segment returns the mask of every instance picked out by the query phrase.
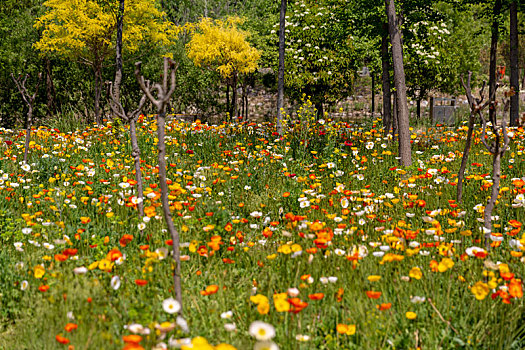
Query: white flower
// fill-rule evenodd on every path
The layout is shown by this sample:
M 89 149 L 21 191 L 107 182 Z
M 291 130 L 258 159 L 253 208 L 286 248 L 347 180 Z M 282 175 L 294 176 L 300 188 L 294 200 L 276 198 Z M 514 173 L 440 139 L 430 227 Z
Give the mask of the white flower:
M 279 349 L 278 345 L 271 341 L 265 341 L 261 342 L 257 342 L 254 346 L 254 350 L 279 350 Z
M 165 299 L 162 304 L 164 311 L 170 314 L 173 314 L 179 312 L 181 308 L 181 306 L 179 302 L 171 297 L 166 299 Z
M 291 297 L 297 297 L 299 295 L 300 291 L 296 288 L 289 288 L 287 291 L 288 295 Z
M 412 303 L 419 304 L 425 302 L 426 298 L 425 297 L 415 296 L 410 299 L 410 300 Z
M 236 324 L 234 323 L 227 323 L 223 325 L 225 326 L 224 327 L 226 331 L 231 332 L 235 331 L 236 329 Z
M 121 284 L 121 282 L 120 277 L 116 275 L 117 276 L 113 276 L 110 283 L 111 287 L 115 290 L 118 290 Z
M 331 277 L 328 277 L 328 281 L 331 283 L 336 283 L 338 279 L 338 277 L 333 276 L 329 276 Z
M 169 254 L 169 250 L 166 247 L 156 248 L 155 252 L 158 256 L 158 259 L 161 260 L 165 259 L 168 255 Z
M 177 316 L 176 321 L 176 323 L 181 329 L 184 333 L 189 333 L 189 327 L 187 321 L 181 316 Z
M 32 228 L 23 228 L 22 231 L 22 233 L 28 235 L 26 234 L 30 234 L 32 232 Z
M 29 287 L 29 284 L 27 280 L 25 280 L 21 282 L 21 290 L 24 291 Z
M 310 340 L 310 336 L 306 335 L 305 335 L 300 334 L 296 335 L 296 340 L 299 341 L 304 341 L 302 342 L 308 341 Z
M 135 323 L 128 326 L 123 326 L 126 328 L 131 332 L 137 334 L 147 335 L 151 332 L 149 328 L 145 327 L 140 324 Z
M 228 311 L 221 313 L 220 317 L 223 319 L 229 319 L 233 316 L 233 312 L 231 311 Z
M 86 267 L 82 266 L 81 267 L 77 267 L 73 269 L 73 272 L 77 275 L 83 274 L 87 273 L 88 269 Z
M 146 225 L 146 224 L 142 222 L 143 223 L 139 223 L 137 226 L 138 229 L 142 231 L 145 229 Z
M 30 166 L 26 163 L 25 163 L 21 166 L 22 170 L 23 170 L 27 172 L 29 172 L 31 170 Z
M 258 340 L 260 341 L 264 341 L 271 340 L 275 335 L 275 330 L 273 326 L 267 323 L 260 321 L 253 321 L 249 327 L 249 334 L 254 337 Z

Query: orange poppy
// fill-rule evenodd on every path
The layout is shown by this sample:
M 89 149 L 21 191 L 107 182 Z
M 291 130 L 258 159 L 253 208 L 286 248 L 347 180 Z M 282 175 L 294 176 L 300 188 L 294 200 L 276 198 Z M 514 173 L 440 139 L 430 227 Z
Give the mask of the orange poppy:
M 200 292 L 201 295 L 206 296 L 211 295 L 217 293 L 219 286 L 217 285 L 208 285 L 205 290 Z
M 50 287 L 47 285 L 42 285 L 38 287 L 39 291 L 44 292 L 48 291 Z
M 391 303 L 384 303 L 376 305 L 377 309 L 380 311 L 384 311 L 390 309 L 392 305 Z
M 133 240 L 133 235 L 128 234 L 124 234 L 119 241 L 119 244 L 123 247 L 124 247 L 130 242 Z
M 141 286 L 143 286 L 147 284 L 149 282 L 146 280 L 140 279 L 136 279 L 135 281 L 136 285 Z
M 308 295 L 309 299 L 314 300 L 320 300 L 324 298 L 324 293 L 313 293 L 315 294 L 310 294 Z
M 70 340 L 60 335 L 56 335 L 55 339 L 60 343 L 63 344 L 67 344 L 71 341 Z
M 382 292 L 374 291 L 366 291 L 366 294 L 368 298 L 373 299 L 377 299 L 381 296 Z
M 65 331 L 70 332 L 77 329 L 78 327 L 78 325 L 73 323 L 67 323 L 65 327 L 64 326 Z

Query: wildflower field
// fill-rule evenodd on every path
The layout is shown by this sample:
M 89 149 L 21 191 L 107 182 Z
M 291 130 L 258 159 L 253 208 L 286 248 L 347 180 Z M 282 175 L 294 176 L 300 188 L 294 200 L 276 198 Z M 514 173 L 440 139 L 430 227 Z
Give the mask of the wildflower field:
M 273 125 L 244 122 L 215 125 L 170 121 L 167 126 L 168 182 L 173 220 L 181 236 L 183 308 L 173 299 L 171 244 L 160 209 L 155 116 L 143 116 L 137 124 L 142 163 L 145 217 L 139 221 L 130 141 L 127 127 L 116 123 L 67 132 L 50 127 L 33 128 L 28 164 L 21 163 L 24 147 L 24 132 L 2 129 L 0 189 L 0 295 L 1 319 L 0 348 L 5 349 L 289 349 L 502 349 L 522 349 L 525 345 L 523 287 L 525 238 L 522 228 L 525 217 L 524 129 L 510 128 L 511 146 L 503 159 L 500 197 L 496 206 L 489 250 L 483 239 L 483 210 L 490 192 L 491 157 L 476 132 L 467 170 L 462 204 L 455 201 L 458 172 L 467 129 L 438 126 L 411 130 L 413 167 L 398 168 L 397 142 L 384 136 L 380 123 L 314 120 L 306 108 L 299 111 L 302 123 L 288 122 L 281 137 Z

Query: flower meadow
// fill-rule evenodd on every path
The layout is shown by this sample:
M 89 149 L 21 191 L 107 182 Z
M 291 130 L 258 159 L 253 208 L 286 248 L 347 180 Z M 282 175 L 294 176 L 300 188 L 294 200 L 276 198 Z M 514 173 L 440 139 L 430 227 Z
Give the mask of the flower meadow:
M 171 243 L 162 217 L 158 176 L 155 116 L 141 116 L 137 124 L 141 151 L 145 216 L 140 221 L 137 212 L 138 201 L 128 127 L 116 122 L 68 132 L 50 127 L 33 128 L 27 165 L 22 162 L 24 133 L 2 129 L 0 152 L 1 322 L 0 348 L 17 349 L 412 349 L 420 348 L 519 349 L 525 346 L 523 289 L 525 237 L 522 227 L 525 217 L 525 131 L 521 128 L 510 128 L 511 146 L 503 160 L 500 197 L 493 213 L 493 228 L 488 248 L 483 239 L 483 209 L 491 190 L 491 156 L 481 145 L 480 132 L 476 132 L 467 171 L 462 204 L 455 201 L 457 176 L 467 128 L 436 126 L 411 129 L 414 166 L 400 169 L 396 157 L 397 143 L 383 134 L 380 121 L 354 122 L 313 119 L 308 105 L 298 110 L 298 121 L 285 119 L 285 135 L 279 135 L 272 123 L 241 122 L 212 125 L 171 120 L 167 125 L 167 167 L 170 205 L 181 240 L 183 305 L 173 299 Z

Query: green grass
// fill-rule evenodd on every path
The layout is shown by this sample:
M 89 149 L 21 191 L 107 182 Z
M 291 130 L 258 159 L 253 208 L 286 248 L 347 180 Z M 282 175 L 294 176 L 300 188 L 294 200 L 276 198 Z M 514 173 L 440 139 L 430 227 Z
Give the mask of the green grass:
M 468 168 L 463 205 L 454 207 L 456 177 L 466 132 L 463 128 L 419 127 L 413 137 L 413 167 L 397 169 L 396 144 L 383 137 L 377 122 L 359 125 L 326 121 L 323 125 L 312 119 L 311 106 L 306 105 L 297 113 L 301 121 L 280 140 L 270 124 L 208 125 L 169 122 L 168 177 L 184 191 L 172 187 L 173 219 L 181 234 L 182 254 L 190 258 L 182 262 L 183 312 L 191 331 L 185 334 L 178 326 L 163 338 L 154 325 L 176 319 L 162 309 L 162 301 L 173 295 L 171 258 L 160 259 L 155 250 L 169 248 L 158 198 L 144 198 L 151 218 L 141 236 L 136 208 L 130 202 L 136 187 L 123 188 L 128 179 L 135 179 L 127 128 L 117 123 L 100 129 L 89 127 L 63 133 L 43 128 L 34 131 L 30 159 L 31 170 L 27 173 L 19 164 L 23 151 L 23 138 L 7 130 L 3 131 L 0 163 L 4 179 L 0 187 L 0 238 L 3 248 L 0 254 L 0 349 L 60 349 L 73 345 L 75 349 L 123 349 L 123 336 L 132 334 L 125 326 L 138 323 L 152 330 L 139 344 L 148 349 L 172 339 L 202 336 L 212 344 L 227 343 L 246 350 L 257 342 L 248 332 L 251 323 L 259 319 L 276 327 L 275 343 L 282 349 L 408 349 L 413 348 L 472 349 L 523 348 L 523 297 L 513 297 L 507 305 L 499 294 L 492 299 L 493 292 L 510 283 L 492 262 L 506 264 L 517 280 L 525 273 L 519 250 L 509 247 L 510 239 L 522 237 L 521 231 L 511 238 L 509 220 L 525 221 L 524 209 L 511 207 L 522 188 L 511 179 L 523 177 L 525 132 L 517 130 L 504 160 L 501 198 L 495 210 L 495 231 L 504 233 L 504 241 L 484 258 L 465 255 L 468 246 L 482 247 L 478 204 L 485 205 L 488 194 L 485 176 L 491 172 L 491 159 L 477 138 L 472 153 Z M 146 193 L 158 192 L 156 170 L 156 129 L 154 117 L 146 117 L 138 125 Z M 298 288 L 308 306 L 296 313 L 276 311 L 272 295 Z M 97 267 L 79 276 L 72 270 L 104 259 L 111 249 L 118 249 L 126 258 L 106 272 Z M 259 293 L 269 299 L 269 312 L 261 315 L 249 297 Z M 470 288 L 479 281 L 496 288 L 478 301 Z M 432 261 L 440 262 L 448 256 L 455 265 L 442 273 L 431 269 Z M 338 334 L 337 324 L 356 325 L 355 335 Z M 56 259 L 67 248 L 79 249 L 76 255 L 62 262 Z M 409 278 L 411 268 L 418 266 L 422 272 L 422 279 Z M 211 285 L 218 285 L 217 293 L 205 296 L 199 293 Z M 113 276 L 120 276 L 122 286 L 116 291 L 110 286 Z M 43 263 L 45 276 L 36 279 L 33 268 Z M 118 243 L 125 233 L 134 237 L 125 247 Z M 431 230 L 434 226 L 443 242 L 437 245 Z M 63 327 L 72 322 L 79 327 L 68 334 Z M 378 299 L 368 298 L 366 291 L 382 292 Z M 215 252 L 208 243 L 218 239 L 222 243 Z M 57 334 L 68 338 L 67 346 L 56 341 Z M 324 293 L 322 300 L 308 299 L 314 293 Z M 235 323 L 236 331 L 226 331 L 225 323 Z M 426 297 L 423 303 L 411 303 L 414 296 Z M 220 318 L 225 311 L 233 311 L 232 319 Z M 296 341 L 297 335 L 308 335 L 309 341 Z M 391 309 L 380 311 L 377 306 L 390 303 Z M 310 205 L 301 207 L 300 197 L 306 197 Z M 417 315 L 413 321 L 405 317 L 409 310 Z M 382 276 L 379 281 L 369 282 L 370 275 Z M 322 283 L 328 277 L 338 277 L 335 282 Z M 20 290 L 24 279 L 30 284 L 26 290 Z M 390 249 L 383 257 L 373 256 L 383 250 Z M 48 285 L 50 290 L 39 292 L 40 285 Z M 147 284 L 139 287 L 135 280 L 146 280 Z M 368 251 L 356 259 L 359 248 Z M 344 209 L 342 199 L 348 198 L 349 206 Z M 287 254 L 288 247 L 301 252 Z M 393 253 L 399 261 L 387 261 Z M 433 215 L 434 223 L 422 220 Z M 23 251 L 17 251 L 15 244 L 21 243 Z

